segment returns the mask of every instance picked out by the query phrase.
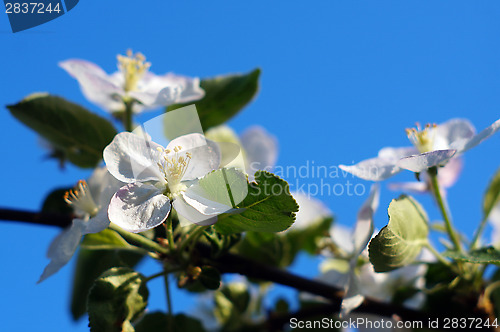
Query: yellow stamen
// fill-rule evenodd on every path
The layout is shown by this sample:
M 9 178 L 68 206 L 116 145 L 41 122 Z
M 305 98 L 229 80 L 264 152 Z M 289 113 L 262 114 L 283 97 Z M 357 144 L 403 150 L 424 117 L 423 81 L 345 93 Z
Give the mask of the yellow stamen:
M 436 124 L 428 124 L 422 129 L 418 121 L 416 124 L 416 128 L 410 128 L 405 130 L 407 135 L 409 139 L 412 143 L 421 153 L 428 152 L 433 150 L 435 130 L 437 126 Z
M 124 87 L 125 92 L 133 91 L 137 89 L 137 85 L 140 80 L 148 70 L 150 68 L 151 64 L 145 61 L 146 59 L 144 55 L 140 53 L 133 54 L 132 50 L 127 50 L 126 56 L 120 55 L 117 56 L 118 62 L 118 67 L 124 76 Z
M 70 205 L 74 206 L 74 207 L 82 212 L 90 215 L 91 217 L 96 215 L 99 209 L 93 199 L 86 181 L 80 180 L 77 184 L 74 189 L 67 191 L 64 196 L 64 200 Z

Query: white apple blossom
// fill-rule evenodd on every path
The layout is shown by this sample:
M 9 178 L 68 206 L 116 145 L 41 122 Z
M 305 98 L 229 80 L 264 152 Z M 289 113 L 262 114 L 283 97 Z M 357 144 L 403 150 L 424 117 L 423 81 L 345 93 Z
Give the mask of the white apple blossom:
M 129 50 L 125 56 L 118 55 L 118 65 L 119 71 L 109 75 L 101 68 L 95 64 L 84 60 L 72 59 L 60 62 L 60 66 L 79 82 L 82 92 L 88 100 L 111 112 L 120 112 L 125 110 L 124 102 L 137 101 L 133 106 L 133 111 L 138 113 L 144 110 L 156 108 L 176 103 L 185 103 L 201 99 L 204 95 L 204 91 L 199 86 L 200 82 L 199 78 L 192 78 L 169 73 L 159 76 L 149 72 L 150 63 L 145 62 L 145 58 L 141 53 L 134 54 Z
M 378 206 L 379 198 L 379 186 L 372 186 L 369 196 L 358 213 L 357 220 L 354 230 L 335 224 L 331 229 L 330 233 L 333 241 L 340 250 L 342 257 L 331 258 L 322 263 L 320 280 L 344 289 L 346 293 L 341 310 L 342 315 L 346 315 L 361 304 L 365 297 L 370 297 L 385 302 L 389 302 L 397 289 L 402 286 L 413 286 L 419 288 L 424 287 L 424 277 L 427 267 L 423 265 L 413 265 L 405 267 L 386 273 L 376 273 L 368 260 L 367 245 L 374 233 L 373 216 Z M 407 306 L 418 307 L 422 303 L 423 295 L 419 293 L 413 298 L 406 302 Z M 359 265 L 361 257 L 366 263 Z M 423 253 L 426 257 L 428 261 L 428 253 Z
M 71 259 L 78 246 L 83 235 L 93 233 L 97 233 L 107 228 L 110 222 L 107 215 L 107 209 L 112 196 L 123 183 L 117 180 L 109 174 L 106 168 L 102 167 L 95 170 L 89 179 L 88 185 L 86 181 L 79 181 L 76 188 L 65 193 L 65 201 L 72 206 L 77 217 L 72 221 L 72 225 L 59 234 L 51 243 L 48 250 L 47 257 L 52 260 L 46 267 L 38 282 L 41 282 L 57 272 Z
M 439 125 L 428 125 L 422 130 L 418 124 L 416 129 L 407 129 L 407 133 L 408 137 L 414 146 L 397 148 L 387 147 L 380 150 L 377 157 L 365 160 L 351 166 L 345 165 L 339 165 L 341 169 L 365 180 L 378 181 L 384 180 L 405 169 L 418 173 L 425 171 L 431 167 L 436 166 L 443 166 L 453 157 L 457 157 L 466 151 L 474 147 L 495 133 L 500 129 L 500 119 L 495 122 L 478 134 L 475 134 L 475 130 L 471 123 L 467 120 L 461 119 L 453 119 Z
M 224 142 L 237 144 L 241 148 L 242 154 L 242 158 L 232 158 L 223 164 L 235 167 L 247 173 L 249 177 L 249 181 L 253 181 L 255 172 L 259 170 L 271 171 L 276 162 L 278 154 L 278 144 L 277 139 L 263 128 L 259 126 L 253 126 L 247 129 L 239 137 L 228 125 L 222 125 L 209 129 L 206 133 L 206 137 L 216 142 Z M 223 160 L 225 155 L 231 156 L 230 152 L 225 150 L 225 146 L 221 146 Z M 229 148 L 232 146 L 226 146 Z
M 447 189 L 451 187 L 455 184 L 458 179 L 463 168 L 463 157 L 457 157 L 449 160 L 447 164 L 443 167 L 438 170 L 437 178 L 442 196 L 446 196 Z M 405 182 L 401 182 L 391 183 L 387 186 L 392 190 L 407 191 L 417 193 L 425 193 L 431 191 L 432 189 L 427 173 L 422 173 L 420 177 L 421 181 Z
M 156 227 L 165 221 L 169 214 L 172 206 L 177 212 L 182 223 L 188 222 L 204 225 L 213 224 L 218 214 L 229 211 L 232 207 L 210 200 L 207 196 L 206 192 L 199 184 L 198 179 L 219 168 L 220 162 L 220 152 L 217 144 L 206 139 L 203 135 L 195 133 L 181 136 L 172 140 L 166 148 L 150 140 L 128 132 L 121 132 L 113 140 L 104 150 L 104 160 L 110 173 L 119 180 L 128 183 L 120 188 L 112 198 L 109 206 L 108 213 L 110 219 L 113 223 L 130 232 L 141 232 Z
M 489 221 L 492 227 L 492 231 L 491 242 L 494 247 L 498 249 L 500 249 L 500 203 L 499 201 L 490 213 L 489 217 Z

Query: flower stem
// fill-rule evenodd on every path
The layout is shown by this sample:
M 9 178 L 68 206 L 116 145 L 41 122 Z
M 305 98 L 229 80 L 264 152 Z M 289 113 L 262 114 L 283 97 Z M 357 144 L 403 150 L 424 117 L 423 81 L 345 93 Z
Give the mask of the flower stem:
M 164 277 L 166 295 L 167 303 L 167 309 L 168 331 L 174 331 L 173 326 L 174 321 L 173 320 L 173 313 L 171 297 L 170 290 L 169 280 L 168 278 L 169 274 L 165 274 Z
M 434 256 L 442 263 L 446 266 L 451 267 L 451 265 L 450 261 L 446 260 L 429 242 L 424 246 L 430 251 L 431 251 Z
M 450 238 L 454 245 L 456 250 L 463 252 L 463 250 L 459 239 L 453 227 L 450 215 L 448 210 L 447 205 L 442 196 L 441 193 L 437 177 L 437 167 L 433 167 L 428 170 L 428 174 L 431 181 L 432 189 L 434 195 L 437 203 L 440 210 L 446 226 L 446 230 Z
M 186 248 L 189 243 L 193 243 L 191 244 L 194 245 L 199 237 L 209 226 L 200 226 L 192 232 L 187 239 L 184 240 L 179 249 L 179 252 L 181 252 Z
M 128 241 L 134 242 L 139 245 L 143 248 L 153 252 L 158 252 L 164 254 L 170 253 L 168 249 L 149 239 L 141 235 L 133 233 L 128 232 L 117 226 L 111 223 L 109 228 L 119 233 L 122 237 Z
M 475 248 L 485 227 L 487 223 L 488 217 L 489 216 L 484 216 L 478 228 L 475 233 L 472 241 L 470 245 L 470 250 L 476 249 Z
M 123 118 L 123 124 L 126 131 L 131 132 L 133 129 L 133 123 L 132 119 L 133 115 L 133 105 L 134 101 L 132 100 L 130 101 L 124 101 L 125 106 L 125 110 Z
M 169 248 L 171 252 L 174 252 L 175 249 L 173 231 L 172 222 L 172 218 L 171 214 L 170 214 L 167 219 L 165 224 L 166 232 Z

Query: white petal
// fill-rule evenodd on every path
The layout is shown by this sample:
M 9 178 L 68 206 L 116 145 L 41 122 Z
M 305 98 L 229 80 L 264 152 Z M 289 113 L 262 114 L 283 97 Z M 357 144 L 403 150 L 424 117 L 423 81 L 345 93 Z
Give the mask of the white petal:
M 329 233 L 334 243 L 345 252 L 350 253 L 354 251 L 354 243 L 351 241 L 352 237 L 352 233 L 351 229 L 350 229 L 345 226 L 335 223 L 330 229 Z
M 372 236 L 374 227 L 373 216 L 378 207 L 379 202 L 380 190 L 378 184 L 373 184 L 371 188 L 369 196 L 359 211 L 357 216 L 357 220 L 352 238 L 354 245 L 353 256 L 353 260 L 357 261 L 357 258 L 361 253 L 367 245 L 370 240 Z
M 271 170 L 276 163 L 278 152 L 278 142 L 276 138 L 268 133 L 265 129 L 259 126 L 255 126 L 246 130 L 241 136 L 241 143 L 247 159 L 247 173 L 252 174 L 259 170 Z
M 407 157 L 402 159 L 397 162 L 397 166 L 417 173 L 425 171 L 431 167 L 445 164 L 448 160 L 454 156 L 457 150 L 437 150 L 433 151 L 424 153 L 417 155 Z
M 293 192 L 292 195 L 295 200 L 299 206 L 299 210 L 296 216 L 295 222 L 293 224 L 289 229 L 302 229 L 307 227 L 313 223 L 323 218 L 330 217 L 332 213 L 329 208 L 325 205 L 321 201 L 301 192 Z
M 500 129 L 500 119 L 499 119 L 469 140 L 462 140 L 454 143 L 450 146 L 454 149 L 458 149 L 458 153 L 462 153 L 474 147 L 494 134 Z
M 96 215 L 88 220 L 85 224 L 85 226 L 82 230 L 82 233 L 85 234 L 97 233 L 100 232 L 108 227 L 110 223 L 108 216 L 108 205 L 107 205 L 103 207 L 102 207 Z
M 203 176 L 210 172 L 219 168 L 221 158 L 219 149 L 217 144 L 207 139 L 203 135 L 196 133 L 184 135 L 174 139 L 168 144 L 167 149 L 173 152 L 174 148 L 178 146 L 182 147 L 181 151 L 176 154 L 179 156 L 184 156 L 189 152 L 191 155 L 191 159 L 182 179 L 184 181 L 194 180 L 195 179 Z
M 233 208 L 231 205 L 231 201 L 228 194 L 225 204 L 220 203 L 209 199 L 208 195 L 202 187 L 197 183 L 195 183 L 188 188 L 181 194 L 185 202 L 202 214 L 207 216 L 211 216 L 220 214 L 225 212 Z
M 114 84 L 113 79 L 109 76 L 98 66 L 88 61 L 75 59 L 64 61 L 59 63 L 59 66 L 65 70 L 79 82 L 82 92 L 86 98 L 107 110 L 113 111 L 122 110 L 124 106 L 120 96 L 124 96 L 124 92 L 121 86 Z
M 156 181 L 165 182 L 164 178 L 157 164 L 160 160 L 161 154 L 157 149 L 162 147 L 152 141 L 129 132 L 123 132 L 116 135 L 112 142 L 105 148 L 103 154 L 105 162 L 109 172 L 117 179 L 123 182 L 130 183 L 137 181 L 141 182 L 148 181 Z
M 417 181 L 413 182 L 407 182 L 395 183 L 391 183 L 388 185 L 389 189 L 396 191 L 412 192 L 417 193 L 422 193 L 427 192 L 429 188 L 426 182 L 425 181 L 415 182 Z
M 186 221 L 191 224 L 206 225 L 210 225 L 214 224 L 217 220 L 217 215 L 206 215 L 201 213 L 185 201 L 182 195 L 178 197 L 173 201 L 173 208 L 177 211 L 182 226 L 186 225 Z
M 361 289 L 358 281 L 353 268 L 349 274 L 348 282 L 345 288 L 345 295 L 342 301 L 341 305 L 340 318 L 344 318 L 351 313 L 351 311 L 355 309 L 361 305 L 365 297 L 361 293 Z
M 500 204 L 499 202 L 491 212 L 489 216 L 489 223 L 490 221 L 492 228 L 492 232 L 491 237 L 492 245 L 496 247 L 494 248 L 499 248 L 500 246 Z
M 127 231 L 137 233 L 151 229 L 159 225 L 164 222 L 170 212 L 171 206 L 169 199 L 162 192 L 152 185 L 140 183 L 133 183 L 124 186 L 115 194 L 111 200 L 108 210 L 108 214 L 110 221 Z
M 474 136 L 475 132 L 475 128 L 468 120 L 464 119 L 452 119 L 444 123 L 440 124 L 435 128 L 434 137 L 434 141 L 433 150 L 443 150 L 450 149 L 450 147 L 454 142 L 467 141 Z
M 94 200 L 100 209 L 106 210 L 111 198 L 116 192 L 121 187 L 126 184 L 116 179 L 113 175 L 111 175 L 105 166 L 96 168 L 90 177 L 87 182 L 91 193 Z
M 418 153 L 418 150 L 414 147 L 400 147 L 396 148 L 390 147 L 386 147 L 381 149 L 378 153 L 378 157 L 381 158 L 396 161 L 402 158 L 413 155 Z
M 72 257 L 80 242 L 85 221 L 80 219 L 74 219 L 71 228 L 66 229 L 62 232 L 53 240 L 48 249 L 47 256 L 51 261 L 44 270 L 38 282 L 39 283 L 51 276 L 61 269 Z
M 362 179 L 372 181 L 381 181 L 386 179 L 398 173 L 401 169 L 396 166 L 397 160 L 376 157 L 362 161 L 357 164 L 349 166 L 347 165 L 339 165 L 339 168 L 356 176 Z

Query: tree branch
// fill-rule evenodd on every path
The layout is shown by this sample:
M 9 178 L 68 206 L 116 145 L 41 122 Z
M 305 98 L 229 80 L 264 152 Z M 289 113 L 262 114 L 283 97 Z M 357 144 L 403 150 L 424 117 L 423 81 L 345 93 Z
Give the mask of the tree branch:
M 227 253 L 214 260 L 210 255 L 211 250 L 208 245 L 200 243 L 197 246 L 198 251 L 206 261 L 218 268 L 223 273 L 237 273 L 249 277 L 269 281 L 294 288 L 294 289 L 323 297 L 331 302 L 314 308 L 304 309 L 296 313 L 282 316 L 272 316 L 267 323 L 269 327 L 273 329 L 280 327 L 289 322 L 291 317 L 306 317 L 321 314 L 327 315 L 339 312 L 344 292 L 339 288 L 314 280 L 307 279 L 293 274 L 285 270 L 263 264 L 235 254 Z M 405 321 L 421 321 L 425 323 L 432 319 L 438 319 L 441 326 L 445 315 L 439 312 L 427 313 L 406 308 L 401 306 L 366 298 L 362 304 L 354 311 L 388 317 L 396 316 Z M 73 216 L 49 213 L 24 211 L 12 209 L 0 209 L 0 220 L 7 220 L 25 222 L 35 224 L 63 227 L 70 226 Z M 487 318 L 487 314 L 480 312 L 471 313 L 470 317 Z M 450 318 L 450 314 L 446 312 L 446 318 Z

